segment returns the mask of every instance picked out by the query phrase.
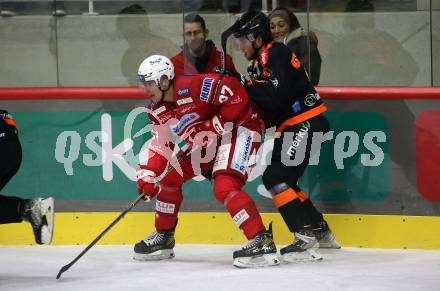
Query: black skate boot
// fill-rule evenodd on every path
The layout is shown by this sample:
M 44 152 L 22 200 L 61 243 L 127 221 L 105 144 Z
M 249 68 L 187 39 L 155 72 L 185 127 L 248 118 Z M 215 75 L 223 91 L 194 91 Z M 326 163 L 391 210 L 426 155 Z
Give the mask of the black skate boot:
M 276 254 L 277 250 L 273 240 L 272 231 L 272 223 L 270 223 L 269 230 L 260 232 L 252 239 L 240 250 L 234 251 L 233 256 L 234 261 L 233 264 L 235 267 L 242 268 L 253 268 L 271 266 L 279 265 L 280 262 Z
M 284 261 L 288 262 L 311 261 L 317 261 L 322 260 L 322 256 L 317 250 L 319 244 L 314 232 L 310 227 L 307 227 L 302 230 L 295 233 L 295 239 L 292 244 L 280 249 L 280 253 Z
M 337 241 L 334 234 L 330 229 L 327 224 L 325 220 L 324 220 L 318 224 L 318 226 L 312 228 L 315 233 L 315 235 L 319 242 L 319 248 L 338 249 L 342 248 L 341 247 L 341 246 Z
M 154 231 L 153 233 L 149 234 L 147 238 L 134 245 L 134 259 L 142 261 L 151 260 L 157 260 L 170 259 L 175 257 L 173 249 L 175 245 L 174 231 L 168 231 L 161 233 Z
M 32 226 L 35 238 L 37 244 L 50 244 L 52 240 L 53 235 L 54 219 L 54 198 L 35 198 L 26 200 L 20 207 L 21 215 L 24 220 L 29 222 Z

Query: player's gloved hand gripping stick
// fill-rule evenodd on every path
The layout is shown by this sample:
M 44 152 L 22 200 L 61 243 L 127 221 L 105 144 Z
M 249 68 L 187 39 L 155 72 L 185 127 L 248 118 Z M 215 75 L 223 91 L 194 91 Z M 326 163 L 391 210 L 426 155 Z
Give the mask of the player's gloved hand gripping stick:
M 142 200 L 145 199 L 144 195 L 140 195 L 133 201 L 129 205 L 114 221 L 100 234 L 76 257 L 68 264 L 63 266 L 60 270 L 55 279 L 59 279 L 64 272 L 66 271 L 74 264 L 91 248 L 117 223 L 130 211 Z M 182 149 L 184 150 L 183 154 L 179 157 L 177 162 L 180 162 L 182 159 L 191 154 L 192 151 L 187 148 L 183 147 Z M 170 165 L 166 170 L 162 178 L 164 177 L 174 169 L 174 165 Z M 161 182 L 157 180 L 156 185 L 157 185 Z

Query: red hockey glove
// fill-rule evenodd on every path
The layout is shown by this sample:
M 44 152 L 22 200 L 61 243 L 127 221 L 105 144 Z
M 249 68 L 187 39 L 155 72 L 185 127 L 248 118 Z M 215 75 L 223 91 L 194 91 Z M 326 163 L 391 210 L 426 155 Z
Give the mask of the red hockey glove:
M 140 166 L 137 171 L 137 190 L 139 194 L 140 195 L 144 196 L 143 199 L 147 201 L 154 197 L 159 193 L 161 189 L 159 184 L 156 183 L 156 176 L 154 172 L 150 170 L 148 170 L 146 166 Z
M 191 143 L 193 148 L 197 146 L 198 147 L 205 147 L 209 146 L 212 142 L 220 136 L 230 131 L 231 130 L 225 123 L 220 116 L 215 115 L 214 117 L 208 120 L 195 124 L 187 130 L 187 132 L 183 135 L 183 139 L 188 142 Z

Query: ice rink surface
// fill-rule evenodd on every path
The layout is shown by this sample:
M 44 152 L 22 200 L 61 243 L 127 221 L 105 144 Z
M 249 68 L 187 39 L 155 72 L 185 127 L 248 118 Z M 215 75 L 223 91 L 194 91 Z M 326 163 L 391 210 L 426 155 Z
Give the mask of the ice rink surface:
M 167 290 L 203 290 L 212 291 L 217 290 L 240 291 L 250 290 L 254 291 L 291 290 L 409 290 L 440 290 L 440 251 L 390 250 L 346 248 L 339 250 L 321 250 L 325 260 L 318 262 L 287 264 L 283 263 L 279 266 L 257 269 L 238 269 L 232 266 L 232 252 L 239 246 L 187 245 L 177 245 L 175 249 L 176 259 L 157 262 L 140 262 L 132 259 L 132 246 L 95 246 L 57 280 L 55 278 L 60 268 L 68 263 L 82 251 L 85 246 L 50 246 L 0 247 L 0 290 L 77 290 L 146 290 L 150 291 Z

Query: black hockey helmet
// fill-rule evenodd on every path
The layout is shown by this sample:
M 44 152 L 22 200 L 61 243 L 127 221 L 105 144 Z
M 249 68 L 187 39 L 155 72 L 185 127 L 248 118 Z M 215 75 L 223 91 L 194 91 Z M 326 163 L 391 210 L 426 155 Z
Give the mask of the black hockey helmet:
M 258 35 L 262 36 L 263 44 L 269 43 L 272 39 L 272 35 L 270 29 L 270 22 L 268 18 L 264 13 L 260 12 L 252 11 L 248 11 L 239 18 L 236 23 L 242 21 L 245 19 L 250 19 L 249 21 L 245 22 L 245 24 L 235 30 L 233 34 L 235 38 L 246 37 L 249 41 L 254 42 Z

